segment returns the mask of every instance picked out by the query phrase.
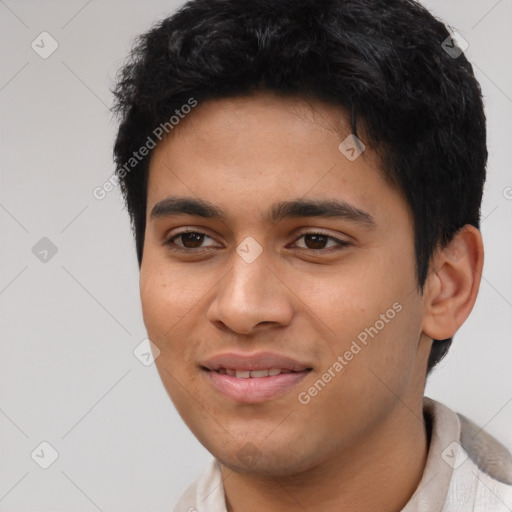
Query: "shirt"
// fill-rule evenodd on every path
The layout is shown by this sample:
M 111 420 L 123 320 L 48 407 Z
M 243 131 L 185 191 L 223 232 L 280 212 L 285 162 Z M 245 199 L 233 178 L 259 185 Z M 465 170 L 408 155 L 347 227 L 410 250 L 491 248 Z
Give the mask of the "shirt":
M 401 512 L 512 512 L 512 457 L 509 451 L 493 437 L 463 415 L 456 413 L 441 403 L 424 396 L 423 411 L 430 439 L 427 459 L 423 474 L 416 491 Z M 185 492 L 174 509 L 174 512 L 227 512 L 219 462 L 214 458 L 200 476 Z

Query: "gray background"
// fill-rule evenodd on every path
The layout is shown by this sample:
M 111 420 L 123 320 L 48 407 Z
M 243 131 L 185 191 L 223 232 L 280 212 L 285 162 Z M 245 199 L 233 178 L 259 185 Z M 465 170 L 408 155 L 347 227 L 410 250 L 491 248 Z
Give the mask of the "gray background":
M 105 0 L 42 1 L 0 0 L 0 38 L 2 58 L 0 73 L 0 217 L 2 246 L 0 272 L 1 341 L 0 350 L 0 511 L 170 511 L 185 487 L 193 481 L 211 457 L 184 426 L 162 386 L 154 365 L 146 367 L 133 356 L 133 350 L 145 337 L 138 292 L 138 269 L 127 216 L 117 189 L 100 202 L 91 193 L 113 173 L 111 156 L 115 125 L 108 108 L 112 100 L 110 91 L 116 71 L 129 51 L 133 37 L 175 9 L 179 2 L 156 0 L 142 2 Z M 512 321 L 512 183 L 510 150 L 512 127 L 511 25 L 512 1 L 435 1 L 424 3 L 456 29 L 470 43 L 465 55 L 471 60 L 484 92 L 489 126 L 489 175 L 485 190 L 482 231 L 487 250 L 480 295 L 471 316 L 458 333 L 449 355 L 430 379 L 426 394 L 465 414 L 512 447 L 512 350 L 510 340 Z M 43 440 L 49 442 L 59 453 L 58 459 L 45 471 L 30 456 Z M 48 59 L 42 59 L 30 46 L 42 31 L 48 31 L 60 46 Z M 43 262 L 31 250 L 43 236 L 51 240 L 58 252 Z

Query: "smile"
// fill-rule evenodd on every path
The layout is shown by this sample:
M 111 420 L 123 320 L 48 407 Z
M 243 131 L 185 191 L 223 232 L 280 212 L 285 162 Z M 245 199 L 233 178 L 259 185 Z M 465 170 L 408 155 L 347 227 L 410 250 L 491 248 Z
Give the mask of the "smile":
M 256 404 L 270 401 L 281 397 L 299 387 L 304 379 L 309 375 L 311 368 L 298 371 L 276 368 L 253 370 L 241 370 L 222 368 L 215 370 L 210 370 L 202 368 L 208 383 L 216 394 L 227 400 L 241 404 Z
M 221 368 L 216 370 L 219 374 L 224 375 L 228 375 L 243 379 L 252 378 L 256 378 L 269 377 L 275 376 L 286 373 L 292 373 L 292 370 L 275 368 L 249 371 L 250 370 L 239 370 L 231 369 Z
M 281 397 L 298 386 L 301 382 L 312 370 L 312 365 L 306 361 L 300 361 L 289 355 L 267 352 L 244 353 L 236 352 L 219 353 L 201 362 L 200 367 L 213 391 L 223 398 L 242 404 L 253 404 L 265 402 Z

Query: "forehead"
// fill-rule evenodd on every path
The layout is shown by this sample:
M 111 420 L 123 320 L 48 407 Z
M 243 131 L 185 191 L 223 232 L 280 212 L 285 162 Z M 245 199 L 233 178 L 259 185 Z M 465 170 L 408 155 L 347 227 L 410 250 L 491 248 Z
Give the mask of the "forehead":
M 272 221 L 272 205 L 291 199 L 304 198 L 315 201 L 339 199 L 376 217 L 385 213 L 387 203 L 401 199 L 382 177 L 377 156 L 368 145 L 356 160 L 350 160 L 340 150 L 340 144 L 351 134 L 344 110 L 320 101 L 294 97 L 281 97 L 266 93 L 243 97 L 211 100 L 199 105 L 179 123 L 167 138 L 158 144 L 151 158 L 148 189 L 148 216 L 157 203 L 169 196 L 196 197 L 215 204 L 224 204 L 223 213 L 238 212 L 252 212 L 252 219 Z
M 186 115 L 182 116 L 167 137 L 159 144 L 154 152 L 157 156 L 171 147 L 184 149 L 192 141 L 197 159 L 205 157 L 210 162 L 223 155 L 226 163 L 232 158 L 236 158 L 247 166 L 250 156 L 257 155 L 259 161 L 274 159 L 280 156 L 291 162 L 306 151 L 310 152 L 312 144 L 317 144 L 319 138 L 324 139 L 324 147 L 333 140 L 337 148 L 339 141 L 350 133 L 344 110 L 330 104 L 297 96 L 288 96 L 282 97 L 270 92 L 262 92 L 246 96 L 225 98 L 210 100 L 201 103 Z M 324 136 L 330 134 L 329 140 Z
M 189 115 L 185 116 L 180 124 L 180 130 L 175 130 L 178 135 L 187 133 L 188 130 L 194 129 L 197 136 L 206 120 L 217 125 L 219 129 L 235 130 L 239 127 L 250 127 L 261 128 L 261 124 L 272 120 L 282 126 L 288 122 L 296 125 L 294 129 L 307 128 L 301 123 L 295 124 L 294 121 L 312 122 L 325 129 L 336 131 L 342 129 L 348 129 L 346 121 L 348 114 L 344 108 L 315 98 L 310 98 L 298 94 L 282 95 L 269 91 L 261 91 L 245 95 L 213 99 L 199 103 Z

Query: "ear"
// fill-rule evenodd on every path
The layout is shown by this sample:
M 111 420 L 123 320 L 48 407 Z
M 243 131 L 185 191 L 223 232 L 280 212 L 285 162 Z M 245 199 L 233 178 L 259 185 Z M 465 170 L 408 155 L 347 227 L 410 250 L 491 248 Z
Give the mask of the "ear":
M 475 303 L 481 279 L 484 255 L 482 237 L 480 231 L 472 225 L 464 225 L 457 233 L 449 244 L 435 254 L 430 266 L 430 270 L 424 289 L 424 314 L 422 328 L 424 334 L 433 339 L 440 340 L 452 337 L 468 316 Z

